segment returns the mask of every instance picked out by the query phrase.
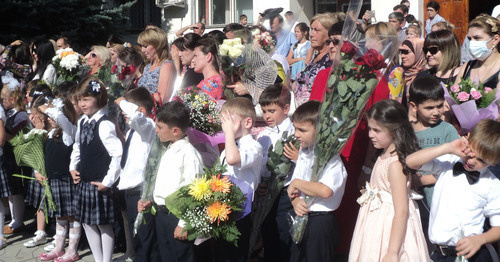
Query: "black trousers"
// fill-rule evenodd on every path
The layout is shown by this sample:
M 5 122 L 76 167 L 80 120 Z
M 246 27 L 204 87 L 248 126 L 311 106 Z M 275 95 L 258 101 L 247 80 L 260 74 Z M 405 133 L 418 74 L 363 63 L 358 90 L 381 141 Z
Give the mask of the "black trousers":
M 134 188 L 136 189 L 124 190 L 126 213 L 130 232 L 132 235 L 132 243 L 135 253 L 134 261 L 139 262 L 150 262 L 158 261 L 159 259 L 158 245 L 157 240 L 155 224 L 155 218 L 149 213 L 143 213 L 144 222 L 139 226 L 137 234 L 133 237 L 134 229 L 134 224 L 138 213 L 137 210 L 137 204 L 140 198 L 140 188 Z
M 194 243 L 190 241 L 182 241 L 174 238 L 174 231 L 178 224 L 179 220 L 176 216 L 167 211 L 157 208 L 156 217 L 156 230 L 158 242 L 158 246 L 160 257 L 162 262 L 195 262 Z
M 335 251 L 339 243 L 339 226 L 336 218 L 333 212 L 310 212 L 308 221 L 302 241 L 298 244 L 293 243 L 292 246 L 291 261 L 309 262 L 324 261 L 326 262 L 335 261 Z
M 249 250 L 249 239 L 252 225 L 251 214 L 249 214 L 242 219 L 236 222 L 236 226 L 241 234 L 237 242 L 237 247 L 233 244 L 221 239 L 215 240 L 215 262 L 245 262 L 248 260 Z
M 276 200 L 272 208 L 262 226 L 262 232 L 264 247 L 264 261 L 269 262 L 275 262 L 279 261 L 286 262 L 290 261 L 290 254 L 292 241 L 290 231 L 289 213 L 293 211 L 293 207 L 287 193 L 287 186 L 281 192 L 279 197 Z
M 484 244 L 476 253 L 476 254 L 469 259 L 467 260 L 470 262 L 488 262 L 493 261 L 493 260 L 486 246 Z M 455 262 L 455 261 L 457 257 L 455 256 L 444 256 L 437 251 L 434 251 L 431 256 L 431 260 L 435 262 Z

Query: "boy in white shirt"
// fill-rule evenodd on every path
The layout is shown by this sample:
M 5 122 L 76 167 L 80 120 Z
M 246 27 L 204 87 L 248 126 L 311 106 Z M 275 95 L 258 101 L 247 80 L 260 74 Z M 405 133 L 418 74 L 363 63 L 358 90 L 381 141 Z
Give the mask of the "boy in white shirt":
M 222 124 L 222 128 L 225 134 L 225 149 L 221 154 L 220 160 L 223 164 L 227 164 L 227 171 L 225 175 L 232 176 L 241 181 L 248 187 L 250 192 L 246 192 L 242 189 L 243 193 L 247 193 L 247 198 L 253 201 L 253 194 L 259 182 L 263 154 L 261 145 L 255 141 L 250 133 L 256 118 L 255 108 L 249 99 L 241 97 L 237 97 L 227 101 L 223 106 L 221 116 Z M 247 261 L 249 246 L 249 237 L 251 226 L 250 214 L 239 220 L 236 225 L 241 234 L 238 240 L 236 248 L 232 243 L 220 240 L 216 244 L 216 261 L 220 260 L 229 261 Z
M 177 101 L 173 101 L 163 105 L 157 113 L 156 126 L 156 132 L 161 142 L 171 142 L 167 150 L 162 156 L 159 164 L 158 171 L 153 192 L 153 198 L 156 209 L 156 215 L 155 220 L 158 245 L 161 261 L 195 261 L 194 247 L 193 242 L 187 241 L 187 232 L 183 232 L 184 222 L 169 212 L 165 205 L 165 198 L 171 194 L 176 192 L 180 187 L 187 185 L 199 174 L 203 174 L 203 162 L 201 156 L 198 152 L 189 142 L 188 138 L 185 133 L 189 125 L 190 113 L 189 109 L 183 104 Z M 151 207 L 151 201 L 143 202 L 139 199 L 138 206 L 138 211 L 143 211 Z
M 341 202 L 344 191 L 347 174 L 343 163 L 339 155 L 335 155 L 327 164 L 318 182 L 311 182 L 312 168 L 315 159 L 314 150 L 314 146 L 316 138 L 316 124 L 321 103 L 317 101 L 308 101 L 297 108 L 292 117 L 292 119 L 295 129 L 295 136 L 299 142 L 301 148 L 291 182 L 288 187 L 287 191 L 293 206 L 294 211 L 298 216 L 309 215 L 308 220 L 302 241 L 298 244 L 292 243 L 291 261 L 335 261 L 335 251 L 339 241 L 339 226 L 333 211 L 337 209 Z M 309 207 L 303 198 L 306 194 L 307 195 L 315 198 L 313 203 Z
M 119 190 L 123 191 L 125 199 L 126 220 L 128 221 L 128 227 L 129 231 L 124 233 L 132 234 L 135 220 L 137 216 L 137 203 L 141 197 L 141 190 L 144 179 L 143 173 L 145 168 L 153 139 L 155 135 L 155 122 L 151 118 L 147 117 L 153 106 L 154 102 L 151 95 L 147 89 L 140 87 L 129 91 L 123 96 L 114 102 L 119 105 L 130 128 L 126 135 L 126 141 L 122 155 L 120 179 L 118 186 Z M 140 226 L 136 235 L 132 238 L 128 236 L 131 240 L 134 253 L 126 255 L 134 258 L 137 261 L 157 261 L 159 257 L 154 226 L 154 217 L 149 213 L 144 213 L 144 218 L 146 223 Z
M 432 261 L 454 261 L 459 256 L 463 256 L 470 261 L 493 261 L 485 245 L 500 240 L 500 182 L 491 172 L 488 167 L 500 162 L 500 122 L 489 119 L 479 121 L 469 135 L 468 141 L 464 138 L 434 147 L 421 150 L 414 153 L 407 157 L 406 162 L 409 168 L 417 169 L 431 173 L 438 177 L 434 189 L 434 194 L 430 213 L 429 236 L 431 242 L 436 245 L 437 250 L 431 256 Z M 485 232 L 483 227 L 486 218 L 489 218 L 491 228 Z M 430 176 L 421 176 L 420 181 L 425 184 Z
M 268 161 L 268 150 L 275 145 L 277 141 L 281 139 L 285 130 L 289 135 L 293 135 L 294 131 L 293 124 L 288 116 L 291 98 L 289 90 L 281 84 L 275 84 L 267 87 L 262 93 L 259 99 L 259 103 L 263 113 L 263 117 L 268 126 L 258 135 L 257 140 L 261 145 L 263 150 L 263 158 L 261 172 L 261 176 L 262 182 L 256 190 L 257 199 L 261 198 L 267 194 L 267 185 L 271 172 L 267 169 L 266 164 Z M 286 177 L 285 186 L 279 194 L 271 210 L 262 225 L 261 229 L 265 251 L 264 256 L 266 261 L 289 261 L 290 255 L 290 247 L 292 242 L 289 231 L 288 214 L 293 208 L 286 192 L 286 188 L 291 181 L 291 173 Z M 299 151 L 291 144 L 284 147 L 284 154 L 294 161 L 297 160 Z

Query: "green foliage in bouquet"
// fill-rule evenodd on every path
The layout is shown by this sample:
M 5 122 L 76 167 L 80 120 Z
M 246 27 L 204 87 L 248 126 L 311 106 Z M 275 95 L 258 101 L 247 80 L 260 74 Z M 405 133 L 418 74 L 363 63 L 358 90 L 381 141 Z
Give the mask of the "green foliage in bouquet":
M 478 83 L 473 82 L 470 78 L 461 78 L 460 83 L 456 85 L 452 85 L 448 90 L 450 96 L 459 104 L 461 104 L 471 100 L 475 101 L 477 108 L 485 108 L 489 106 L 496 98 L 496 94 L 497 88 L 485 87 L 483 83 Z
M 241 211 L 246 198 L 240 189 L 225 176 L 220 175 L 226 171 L 226 166 L 221 164 L 218 159 L 216 163 L 211 169 L 205 168 L 205 172 L 201 174 L 188 185 L 184 186 L 169 196 L 165 198 L 165 203 L 170 212 L 180 219 L 186 222 L 184 229 L 188 234 L 188 240 L 192 241 L 198 238 L 205 238 L 210 236 L 216 239 L 223 239 L 236 245 L 239 237 L 241 235 L 236 226 L 236 213 Z
M 33 129 L 25 135 L 22 131 L 8 142 L 12 145 L 17 165 L 30 167 L 39 172 L 45 177 L 47 177 L 45 168 L 44 149 L 44 143 L 46 138 L 47 130 Z M 46 200 L 49 208 L 54 211 L 56 208 L 50 188 L 47 180 L 43 180 L 44 192 L 44 196 L 40 205 Z M 46 222 L 48 222 L 47 209 L 46 207 L 44 210 L 46 216 Z M 19 175 L 15 175 L 24 178 L 33 179 L 35 178 Z M 38 181 L 32 181 L 36 183 Z

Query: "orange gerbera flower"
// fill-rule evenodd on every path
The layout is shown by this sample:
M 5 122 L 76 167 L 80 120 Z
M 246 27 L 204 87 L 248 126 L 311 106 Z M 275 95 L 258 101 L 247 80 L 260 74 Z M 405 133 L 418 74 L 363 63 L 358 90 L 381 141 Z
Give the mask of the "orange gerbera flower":
M 212 176 L 210 183 L 211 190 L 214 192 L 230 193 L 230 190 L 231 183 L 228 177 L 226 176 L 221 179 L 220 174 L 216 177 L 217 176 Z
M 212 204 L 207 208 L 206 213 L 209 218 L 210 223 L 214 223 L 217 219 L 217 225 L 219 225 L 220 221 L 226 221 L 228 218 L 228 214 L 232 213 L 231 212 L 231 207 L 224 203 L 217 201 Z
M 65 51 L 61 53 L 61 58 L 63 58 L 68 55 L 73 54 L 75 53 L 71 51 Z

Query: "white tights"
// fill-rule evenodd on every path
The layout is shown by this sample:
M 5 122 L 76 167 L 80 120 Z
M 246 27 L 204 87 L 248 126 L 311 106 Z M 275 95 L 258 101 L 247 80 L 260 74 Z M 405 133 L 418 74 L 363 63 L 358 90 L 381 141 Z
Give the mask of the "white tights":
M 111 224 L 103 225 L 90 225 L 82 223 L 93 255 L 96 262 L 111 262 L 113 252 L 114 248 L 114 238 L 113 229 Z

